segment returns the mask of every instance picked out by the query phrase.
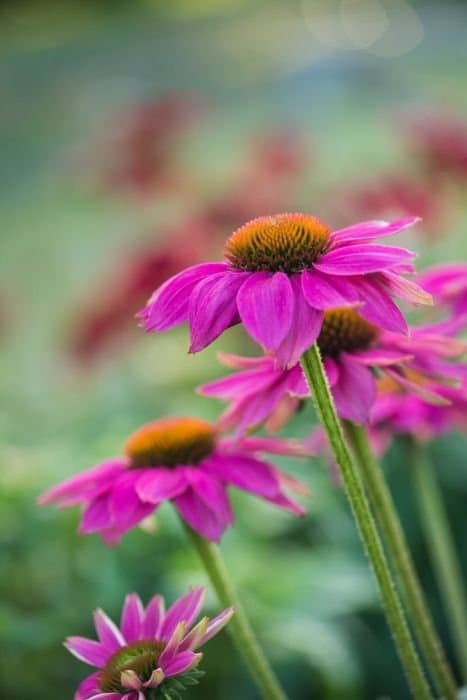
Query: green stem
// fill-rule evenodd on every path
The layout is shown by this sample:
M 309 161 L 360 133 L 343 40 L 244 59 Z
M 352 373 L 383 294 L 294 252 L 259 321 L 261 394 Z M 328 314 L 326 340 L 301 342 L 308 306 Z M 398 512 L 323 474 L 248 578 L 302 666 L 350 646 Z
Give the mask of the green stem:
M 363 428 L 347 421 L 345 427 L 371 503 L 378 528 L 401 589 L 402 597 L 416 637 L 440 696 L 448 700 L 456 700 L 457 694 L 455 681 L 446 659 L 423 594 L 401 524 L 390 492 L 380 466 L 373 455 L 366 432 Z
M 255 635 L 249 620 L 238 595 L 231 581 L 225 564 L 218 547 L 203 538 L 183 522 L 186 531 L 189 539 L 200 556 L 221 605 L 235 608 L 235 613 L 229 623 L 228 628 L 238 648 L 248 665 L 265 700 L 287 700 L 287 697 L 281 687 Z
M 467 684 L 467 604 L 466 589 L 445 507 L 440 489 L 431 463 L 425 456 L 423 448 L 412 440 L 410 450 L 413 479 L 421 516 L 423 530 L 428 546 L 439 588 L 448 620 L 463 680 Z
M 342 431 L 317 345 L 315 344 L 302 356 L 302 365 L 320 418 L 340 469 L 346 493 L 376 579 L 387 620 L 413 695 L 417 700 L 422 699 L 427 700 L 431 698 L 430 690 L 413 643 L 405 617 L 370 509 L 368 501 L 357 470 L 354 465 Z

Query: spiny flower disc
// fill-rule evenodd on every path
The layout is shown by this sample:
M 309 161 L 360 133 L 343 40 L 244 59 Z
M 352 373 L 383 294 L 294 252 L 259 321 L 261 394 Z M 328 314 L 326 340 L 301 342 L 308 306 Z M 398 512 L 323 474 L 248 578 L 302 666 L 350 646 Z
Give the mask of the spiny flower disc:
M 359 315 L 355 310 L 348 308 L 339 308 L 330 310 L 325 312 L 323 323 L 317 342 L 323 357 L 336 357 L 342 352 L 349 352 L 367 349 L 376 337 L 378 333 L 378 329 Z
M 142 468 L 162 466 L 169 467 L 175 467 L 179 465 L 195 465 L 212 452 L 214 447 L 215 435 L 212 426 L 205 422 L 194 418 L 175 418 L 158 420 L 142 427 L 131 436 L 125 445 L 125 452 L 131 461 L 131 467 Z
M 157 667 L 157 663 L 165 644 L 149 640 L 142 640 L 118 650 L 108 661 L 106 665 L 99 674 L 99 686 L 102 691 L 108 693 L 127 693 L 128 689 L 123 688 L 121 684 L 121 675 L 124 670 L 133 670 L 143 682 L 148 681 L 152 673 Z
M 228 240 L 225 247 L 225 257 L 234 268 L 245 271 L 254 272 L 262 271 L 277 272 L 281 271 L 290 275 L 300 272 L 310 267 L 328 248 L 330 231 L 323 223 L 314 217 L 296 213 L 262 217 L 252 220 L 236 230 Z

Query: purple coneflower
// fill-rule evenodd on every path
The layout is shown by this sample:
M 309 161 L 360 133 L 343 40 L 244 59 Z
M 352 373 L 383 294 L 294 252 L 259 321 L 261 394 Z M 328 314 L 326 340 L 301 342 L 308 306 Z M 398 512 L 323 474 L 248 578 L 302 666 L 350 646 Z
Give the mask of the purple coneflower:
M 171 697 L 170 690 L 172 679 L 177 678 L 178 684 L 187 681 L 192 685 L 201 674 L 194 672 L 203 655 L 195 651 L 220 631 L 228 622 L 234 612 L 233 608 L 229 608 L 210 621 L 206 616 L 192 629 L 193 624 L 202 606 L 205 593 L 205 588 L 191 589 L 165 612 L 163 596 L 155 595 L 145 609 L 138 595 L 130 594 L 126 597 L 119 629 L 101 609 L 94 612 L 94 621 L 99 641 L 95 641 L 81 637 L 69 637 L 64 644 L 75 657 L 100 670 L 88 677 L 81 683 L 75 695 L 75 700 L 148 700 L 154 698 Z
M 323 358 L 324 365 L 339 416 L 360 424 L 368 421 L 377 394 L 375 371 L 384 373 L 428 401 L 444 400 L 441 390 L 446 381 L 462 380 L 463 366 L 450 361 L 465 352 L 465 344 L 449 336 L 435 333 L 430 327 L 413 329 L 409 337 L 383 330 L 365 320 L 358 312 L 350 307 L 326 311 L 317 341 Z M 245 358 L 221 355 L 221 361 L 242 371 L 202 386 L 198 391 L 203 395 L 229 401 L 230 405 L 219 423 L 225 429 L 235 427 L 240 433 L 265 421 L 268 428 L 276 429 L 289 419 L 309 392 L 300 364 L 288 369 L 275 367 L 274 358 L 268 355 L 258 358 Z
M 413 270 L 411 262 L 415 254 L 405 249 L 373 244 L 374 239 L 394 235 L 417 222 L 417 218 L 411 217 L 390 224 L 382 221 L 365 222 L 334 232 L 316 218 L 302 214 L 280 214 L 256 219 L 238 229 L 228 240 L 225 247 L 225 261 L 196 265 L 171 278 L 156 291 L 140 315 L 144 328 L 149 332 L 164 332 L 183 323 L 189 322 L 191 337 L 190 352 L 198 352 L 210 344 L 226 329 L 241 322 L 251 337 L 267 351 L 274 353 L 279 366 L 293 366 L 318 337 L 323 321 L 324 311 L 334 307 L 361 306 L 360 315 L 371 323 L 395 332 L 407 332 L 406 321 L 391 297 L 397 297 L 416 303 L 431 303 L 431 297 L 413 282 L 407 280 L 403 275 Z
M 56 503 L 62 508 L 82 504 L 84 508 L 80 528 L 80 534 L 99 533 L 109 545 L 118 542 L 122 535 L 152 513 L 165 501 L 171 501 L 183 519 L 204 538 L 217 542 L 227 527 L 233 524 L 233 516 L 227 491 L 230 485 L 255 495 L 297 516 L 304 515 L 304 510 L 285 495 L 284 489 L 288 486 L 303 493 L 306 489 L 293 479 L 259 457 L 261 453 L 301 456 L 306 456 L 309 452 L 297 442 L 270 438 L 222 439 L 210 424 L 194 418 L 169 418 L 156 421 L 142 427 L 129 438 L 122 457 L 110 460 L 51 489 L 40 498 L 40 505 Z

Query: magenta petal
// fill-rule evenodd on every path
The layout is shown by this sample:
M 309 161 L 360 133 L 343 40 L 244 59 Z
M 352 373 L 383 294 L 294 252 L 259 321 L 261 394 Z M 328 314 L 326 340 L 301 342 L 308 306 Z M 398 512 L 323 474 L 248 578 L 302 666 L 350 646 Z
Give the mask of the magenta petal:
M 90 697 L 89 700 L 144 700 L 144 696 L 141 698 L 133 693 L 132 692 L 130 696 L 126 694 L 122 696 L 120 693 L 109 692 L 111 693 L 103 692 L 105 693 L 99 693 Z
M 339 368 L 339 379 L 332 389 L 332 394 L 336 404 L 337 411 L 340 417 L 354 422 L 358 424 L 363 424 L 368 421 L 370 412 L 376 397 L 376 385 L 375 380 L 370 370 L 366 367 L 354 363 L 343 353 L 341 353 Z
M 165 616 L 164 600 L 161 595 L 157 595 L 152 598 L 145 611 L 142 630 L 143 630 L 143 638 L 152 639 L 157 639 L 159 635 L 160 629 Z
M 80 534 L 89 534 L 103 530 L 111 526 L 112 524 L 112 516 L 109 503 L 109 494 L 106 490 L 104 494 L 91 501 L 85 508 L 82 517 L 79 529 Z
M 45 492 L 38 500 L 39 505 L 46 505 L 57 502 L 61 506 L 67 506 L 76 504 L 84 500 L 91 495 L 99 491 L 114 480 L 115 476 L 122 472 L 127 464 L 122 460 L 113 460 L 103 463 L 62 483 Z
M 122 532 L 129 530 L 140 522 L 154 511 L 154 505 L 142 502 L 139 498 L 135 489 L 139 473 L 135 470 L 129 470 L 128 473 L 122 476 L 115 485 L 110 496 L 110 506 L 113 521 Z
M 177 626 L 181 622 L 185 622 L 187 631 L 197 616 L 202 606 L 205 595 L 205 587 L 190 589 L 188 593 L 173 604 L 168 610 L 163 623 L 160 633 L 162 640 L 167 640 L 171 637 Z
M 364 304 L 358 311 L 361 316 L 375 325 L 388 330 L 400 333 L 407 333 L 407 322 L 399 309 L 389 296 L 382 288 L 377 278 L 368 278 L 363 276 L 355 279 L 354 283 Z
M 109 657 L 109 653 L 108 652 L 101 643 L 81 637 L 75 636 L 66 638 L 64 645 L 75 657 L 84 662 L 101 669 L 106 663 Z
M 408 217 L 391 223 L 381 220 L 365 221 L 346 228 L 334 231 L 331 236 L 333 243 L 343 244 L 355 241 L 365 242 L 373 240 L 377 238 L 392 236 L 412 226 L 422 220 L 418 217 Z
M 153 332 L 167 331 L 188 320 L 189 299 L 194 288 L 200 281 L 213 275 L 227 270 L 227 265 L 223 263 L 206 263 L 193 266 L 172 277 L 159 287 L 150 299 L 145 309 L 138 314 L 142 320 L 142 324 L 147 331 Z
M 101 610 L 96 610 L 94 614 L 94 623 L 100 642 L 111 655 L 113 653 L 125 645 L 125 640 L 120 631 L 113 621 Z
M 139 497 L 142 501 L 155 504 L 159 504 L 180 494 L 188 486 L 182 469 L 171 469 L 160 467 L 156 469 L 147 469 L 139 478 L 136 485 L 136 491 Z
M 302 272 L 301 279 L 303 293 L 306 300 L 311 307 L 322 310 L 325 310 L 338 307 L 353 306 L 358 302 L 358 298 L 352 286 L 345 280 L 334 279 L 328 275 L 322 274 L 317 270 L 313 269 Z
M 259 272 L 251 275 L 245 280 L 238 293 L 237 299 L 238 311 L 244 326 L 250 336 L 266 350 L 275 350 L 284 338 L 290 328 L 294 305 L 294 295 L 290 281 L 286 274 L 279 272 L 272 275 L 266 272 Z
M 241 439 L 241 448 L 251 452 L 267 452 L 265 453 L 287 456 L 308 456 L 309 453 L 305 449 L 304 445 L 301 441 L 292 439 L 287 440 L 282 438 L 258 436 L 250 436 Z
M 254 458 L 238 454 L 231 455 L 220 455 L 210 460 L 210 466 L 221 479 L 243 490 L 265 498 L 274 497 L 279 491 L 279 484 L 274 469 L 265 463 Z
M 198 388 L 197 392 L 204 396 L 213 397 L 221 399 L 241 398 L 246 394 L 251 394 L 264 391 L 274 382 L 278 373 L 274 371 L 270 358 L 264 358 L 265 362 L 264 368 L 257 368 L 236 373 L 218 380 L 213 381 Z
M 323 361 L 324 366 L 330 387 L 333 387 L 336 383 L 338 381 L 339 373 L 338 363 L 331 358 L 326 357 Z
M 227 525 L 231 525 L 234 519 L 229 499 L 224 484 L 221 483 L 217 477 L 210 474 L 207 465 L 207 460 L 203 461 L 204 470 L 189 470 L 191 486 L 198 496 L 214 513 L 219 520 Z
M 131 643 L 145 637 L 142 634 L 142 629 L 144 617 L 144 609 L 138 595 L 134 593 L 126 596 L 122 612 L 120 625 L 121 631 L 127 643 Z
M 289 368 L 298 363 L 304 352 L 311 347 L 317 338 L 321 329 L 323 316 L 323 312 L 310 307 L 303 295 L 301 288 L 301 276 L 296 276 L 291 280 L 294 289 L 295 297 L 294 311 L 289 332 L 275 352 L 277 363 L 280 367 Z
M 413 281 L 406 279 L 395 272 L 390 270 L 385 270 L 380 273 L 381 283 L 390 295 L 407 301 L 416 305 L 433 305 L 433 300 L 432 295 L 421 286 Z
M 191 339 L 190 352 L 198 352 L 214 341 L 222 332 L 238 321 L 238 315 L 236 297 L 239 289 L 245 279 L 246 273 L 226 271 L 222 273 L 215 274 L 198 283 L 191 295 L 189 306 L 189 322 Z
M 100 674 L 98 672 L 89 676 L 81 682 L 74 696 L 74 700 L 87 700 L 94 695 L 99 692 L 99 680 Z
M 352 354 L 353 361 L 367 366 L 382 367 L 394 365 L 411 360 L 413 356 L 406 352 L 382 348 L 375 348 L 367 350 L 353 353 Z
M 189 651 L 183 651 L 178 654 L 166 664 L 163 665 L 163 670 L 166 677 L 173 677 L 185 673 L 199 663 L 202 657 L 202 654 Z
M 337 248 L 323 255 L 314 265 L 319 271 L 334 275 L 355 275 L 366 274 L 383 270 L 413 259 L 414 255 L 411 251 L 401 248 L 368 244 L 350 245 Z
M 220 521 L 212 510 L 201 500 L 196 492 L 191 488 L 175 498 L 173 502 L 180 514 L 192 528 L 202 536 L 211 541 L 218 542 L 220 539 L 228 524 Z

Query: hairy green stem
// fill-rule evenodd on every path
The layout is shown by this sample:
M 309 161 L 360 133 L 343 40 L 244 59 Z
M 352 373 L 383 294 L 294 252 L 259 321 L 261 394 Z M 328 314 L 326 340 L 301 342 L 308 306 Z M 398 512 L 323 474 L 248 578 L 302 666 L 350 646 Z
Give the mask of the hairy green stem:
M 467 684 L 467 593 L 444 503 L 432 464 L 426 457 L 422 446 L 411 440 L 410 445 L 410 459 L 415 490 L 418 501 L 423 529 L 433 564 L 438 585 L 448 619 L 450 630 L 463 680 Z
M 202 537 L 183 522 L 188 537 L 201 559 L 221 605 L 228 607 L 233 606 L 235 611 L 228 628 L 240 652 L 243 656 L 265 700 L 287 700 L 287 697 L 281 687 L 256 637 L 238 594 L 233 585 L 218 547 Z
M 415 635 L 439 694 L 446 700 L 456 700 L 457 694 L 455 681 L 448 664 L 423 593 L 393 500 L 380 466 L 374 456 L 370 447 L 366 430 L 350 422 L 345 422 L 345 427 L 372 506 L 374 516 L 391 564 L 398 580 L 404 604 Z
M 418 700 L 428 700 L 431 696 L 430 690 L 413 643 L 402 606 L 399 599 L 370 508 L 359 474 L 354 464 L 339 421 L 322 362 L 319 349 L 316 343 L 302 356 L 302 366 L 307 380 L 319 415 L 341 473 L 345 490 L 355 519 L 377 582 L 387 620 L 413 695 Z

